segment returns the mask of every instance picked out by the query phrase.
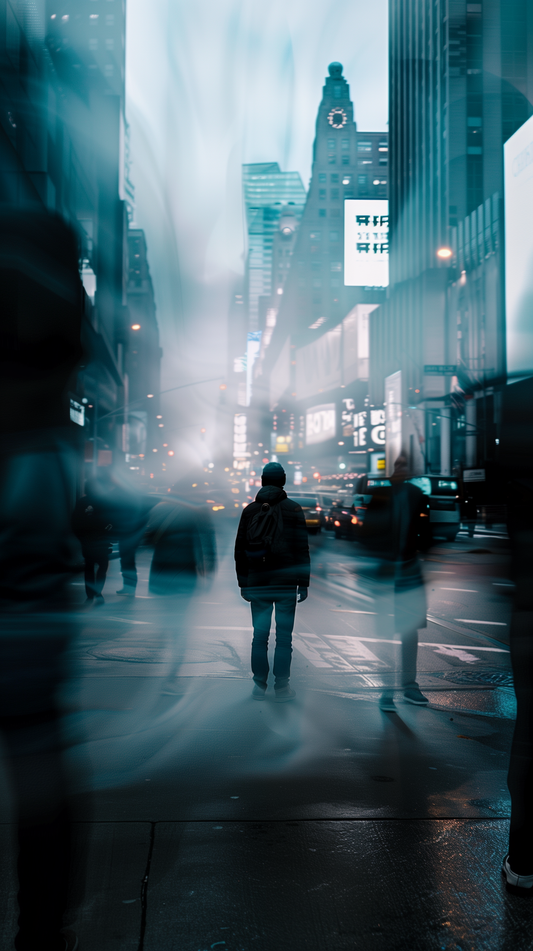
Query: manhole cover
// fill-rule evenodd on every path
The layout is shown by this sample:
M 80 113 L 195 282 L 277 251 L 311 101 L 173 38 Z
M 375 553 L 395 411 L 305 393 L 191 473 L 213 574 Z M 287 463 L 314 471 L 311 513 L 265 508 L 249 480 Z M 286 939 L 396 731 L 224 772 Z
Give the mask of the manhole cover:
M 432 676 L 453 683 L 464 685 L 478 684 L 496 686 L 513 687 L 513 681 L 512 672 L 504 670 L 492 670 L 488 669 L 480 670 L 459 670 L 455 669 L 450 671 L 438 671 L 433 673 Z

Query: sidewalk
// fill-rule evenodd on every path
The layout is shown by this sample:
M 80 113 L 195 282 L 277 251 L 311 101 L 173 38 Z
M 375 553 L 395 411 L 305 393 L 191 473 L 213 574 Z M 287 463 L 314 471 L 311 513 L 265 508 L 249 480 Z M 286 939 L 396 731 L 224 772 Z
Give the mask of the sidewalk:
M 198 708 L 217 704 L 223 723 L 196 723 L 190 741 L 202 749 L 195 760 L 187 737 L 169 735 L 170 747 L 132 783 L 77 797 L 76 849 L 88 858 L 85 896 L 72 921 L 80 937 L 80 951 L 202 951 L 216 947 L 229 951 L 262 951 L 304 949 L 387 951 L 519 951 L 531 948 L 531 902 L 506 893 L 498 868 L 507 844 L 509 801 L 505 780 L 513 719 L 497 713 L 505 708 L 506 690 L 451 690 L 432 695 L 431 708 L 419 709 L 398 703 L 396 713 L 382 714 L 369 696 L 346 698 L 301 689 L 297 704 L 252 703 L 248 683 L 214 680 L 202 687 Z M 9 862 L 11 826 L 1 825 L 0 886 L 8 900 L 1 922 L 2 948 L 9 949 L 15 929 L 15 879 Z M 301 757 L 303 731 L 315 731 L 313 759 Z M 228 720 L 229 703 L 239 716 Z

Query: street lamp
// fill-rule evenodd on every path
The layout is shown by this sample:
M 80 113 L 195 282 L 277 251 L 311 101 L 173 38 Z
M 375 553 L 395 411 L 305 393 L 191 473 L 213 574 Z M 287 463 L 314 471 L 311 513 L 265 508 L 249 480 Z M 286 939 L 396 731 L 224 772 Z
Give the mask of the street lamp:
M 452 257 L 453 251 L 448 247 L 442 247 L 437 250 L 436 254 L 441 260 L 446 260 Z

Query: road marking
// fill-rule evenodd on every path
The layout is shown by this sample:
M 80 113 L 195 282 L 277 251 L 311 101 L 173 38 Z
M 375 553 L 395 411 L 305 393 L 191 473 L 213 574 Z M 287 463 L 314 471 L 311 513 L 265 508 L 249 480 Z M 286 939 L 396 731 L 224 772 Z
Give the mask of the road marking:
M 218 630 L 241 631 L 251 631 L 254 629 L 248 625 L 248 627 L 228 626 L 196 626 L 195 629 L 202 630 Z
M 368 615 L 376 615 L 377 612 L 364 611 L 360 610 L 346 609 L 329 609 L 334 613 L 346 613 Z
M 111 616 L 107 616 L 101 615 L 106 620 L 115 620 L 120 621 L 124 623 L 130 624 L 145 625 L 149 625 L 154 622 L 147 622 L 129 619 L 120 617 Z
M 475 619 L 454 618 L 457 621 L 463 623 L 478 624 L 482 624 L 494 626 L 507 626 L 507 622 L 497 622 Z
M 344 635 L 324 635 L 328 640 L 333 641 L 335 646 L 339 649 L 343 649 L 348 655 L 350 659 L 371 661 L 377 663 L 382 663 L 378 657 L 368 648 L 364 644 L 362 639 Z
M 452 648 L 444 645 L 440 645 L 433 651 L 447 657 L 452 656 L 469 664 L 478 662 L 479 658 L 461 648 L 457 647 Z
M 441 586 L 439 590 L 450 591 L 462 592 L 469 593 L 478 593 L 480 592 L 476 589 L 468 589 L 452 587 L 447 587 Z

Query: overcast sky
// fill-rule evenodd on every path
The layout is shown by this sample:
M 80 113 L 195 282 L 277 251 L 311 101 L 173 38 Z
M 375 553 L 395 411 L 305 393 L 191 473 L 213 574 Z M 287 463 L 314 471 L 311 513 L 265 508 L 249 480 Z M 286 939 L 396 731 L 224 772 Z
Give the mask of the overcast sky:
M 225 373 L 225 328 L 229 301 L 237 275 L 243 271 L 243 224 L 240 168 L 244 162 L 278 161 L 283 170 L 298 170 L 306 187 L 309 181 L 315 119 L 329 62 L 342 61 L 360 131 L 387 129 L 387 0 L 242 0 L 127 0 L 127 114 L 131 129 L 132 177 L 136 191 L 136 223 L 146 231 L 164 353 L 163 386 L 170 386 L 185 374 L 190 381 Z M 188 395 L 187 412 L 200 420 L 215 390 L 208 388 Z

